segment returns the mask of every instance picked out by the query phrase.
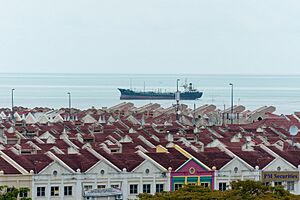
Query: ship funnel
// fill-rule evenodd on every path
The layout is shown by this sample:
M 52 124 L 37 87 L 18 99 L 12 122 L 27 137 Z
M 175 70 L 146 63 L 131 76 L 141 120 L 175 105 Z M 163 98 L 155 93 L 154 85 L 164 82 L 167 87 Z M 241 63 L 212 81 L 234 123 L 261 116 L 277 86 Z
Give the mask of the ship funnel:
M 193 88 L 192 83 L 189 83 L 189 90 L 192 90 Z

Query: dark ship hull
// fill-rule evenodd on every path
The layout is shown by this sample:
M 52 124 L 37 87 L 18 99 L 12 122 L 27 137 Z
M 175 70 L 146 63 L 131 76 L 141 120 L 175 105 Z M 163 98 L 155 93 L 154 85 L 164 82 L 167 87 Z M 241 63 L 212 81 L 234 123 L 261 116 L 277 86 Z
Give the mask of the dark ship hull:
M 123 100 L 146 100 L 150 99 L 161 100 L 175 100 L 175 93 L 167 92 L 154 92 L 150 91 L 144 92 L 139 92 L 128 89 L 124 89 L 118 88 L 118 89 L 121 93 L 120 99 Z M 195 91 L 186 91 L 180 93 L 180 99 L 183 100 L 193 100 L 201 98 L 203 94 L 203 92 Z

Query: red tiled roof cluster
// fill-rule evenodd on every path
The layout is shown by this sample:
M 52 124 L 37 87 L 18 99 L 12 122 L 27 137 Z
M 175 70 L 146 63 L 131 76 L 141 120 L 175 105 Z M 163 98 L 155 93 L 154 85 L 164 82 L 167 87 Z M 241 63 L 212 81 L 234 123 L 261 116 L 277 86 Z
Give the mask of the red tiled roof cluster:
M 175 114 L 166 109 L 160 115 L 154 116 L 150 115 L 157 106 L 150 105 L 140 109 L 133 109 L 132 104 L 123 104 L 114 108 L 110 111 L 91 109 L 85 111 L 73 110 L 77 120 L 71 121 L 61 120 L 44 124 L 38 123 L 27 125 L 24 120 L 17 125 L 8 120 L 1 121 L 2 138 L 1 142 L 4 147 L 2 152 L 23 168 L 29 172 L 39 173 L 53 162 L 61 161 L 75 171 L 79 170 L 83 172 L 87 171 L 103 158 L 121 170 L 132 171 L 146 159 L 138 153 L 143 152 L 146 156 L 166 169 L 170 167 L 175 170 L 189 159 L 184 153 L 173 147 L 177 145 L 190 155 L 211 168 L 215 166 L 218 170 L 233 159 L 234 155 L 253 167 L 257 166 L 261 169 L 274 160 L 275 156 L 261 147 L 262 145 L 297 167 L 300 163 L 300 150 L 297 145 L 290 148 L 292 140 L 300 145 L 300 137 L 290 137 L 289 128 L 292 124 L 300 127 L 299 116 L 295 115 L 280 116 L 272 114 L 266 114 L 270 116 L 258 122 L 248 124 L 219 126 L 194 127 L 177 121 Z M 0 155 L 0 169 L 6 174 L 20 173 L 16 166 Z M 19 108 L 19 115 L 35 114 L 35 112 L 40 112 L 41 109 L 31 110 L 23 110 Z M 70 112 L 66 109 L 62 109 L 55 116 L 59 115 L 66 120 Z M 130 109 L 136 110 L 131 115 L 138 123 L 134 123 L 128 118 Z M 157 153 L 156 149 L 159 145 L 166 148 L 166 152 Z M 88 120 L 84 120 L 87 115 L 89 119 L 93 119 L 97 123 L 92 123 Z M 191 116 L 185 116 L 186 120 L 192 121 Z M 34 136 L 26 134 L 34 131 Z M 92 151 L 86 150 L 90 147 L 97 155 Z M 48 154 L 51 152 L 54 157 Z

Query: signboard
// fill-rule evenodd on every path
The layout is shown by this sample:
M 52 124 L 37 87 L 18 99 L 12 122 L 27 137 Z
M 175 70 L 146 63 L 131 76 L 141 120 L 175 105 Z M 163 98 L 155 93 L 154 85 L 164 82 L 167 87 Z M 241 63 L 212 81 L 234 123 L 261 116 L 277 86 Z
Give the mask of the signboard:
M 275 181 L 279 182 L 286 181 L 298 181 L 299 179 L 299 172 L 293 171 L 281 171 L 277 172 L 273 171 L 264 171 L 266 172 L 262 172 L 262 181 L 265 182 L 270 182 Z

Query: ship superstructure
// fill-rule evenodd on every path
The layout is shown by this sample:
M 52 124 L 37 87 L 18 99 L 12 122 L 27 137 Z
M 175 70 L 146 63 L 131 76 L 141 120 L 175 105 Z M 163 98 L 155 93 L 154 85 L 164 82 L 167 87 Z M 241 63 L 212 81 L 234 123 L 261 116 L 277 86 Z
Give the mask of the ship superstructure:
M 147 91 L 135 91 L 131 89 L 127 89 L 119 88 L 118 89 L 121 93 L 120 99 L 123 100 L 127 100 L 134 99 L 138 100 L 149 99 L 168 100 L 174 100 L 175 98 L 175 92 Z M 192 83 L 188 83 L 190 84 L 185 84 L 183 85 L 184 91 L 180 93 L 180 99 L 183 100 L 193 100 L 201 98 L 203 94 L 204 93 L 197 90 L 198 89 L 194 89 Z

